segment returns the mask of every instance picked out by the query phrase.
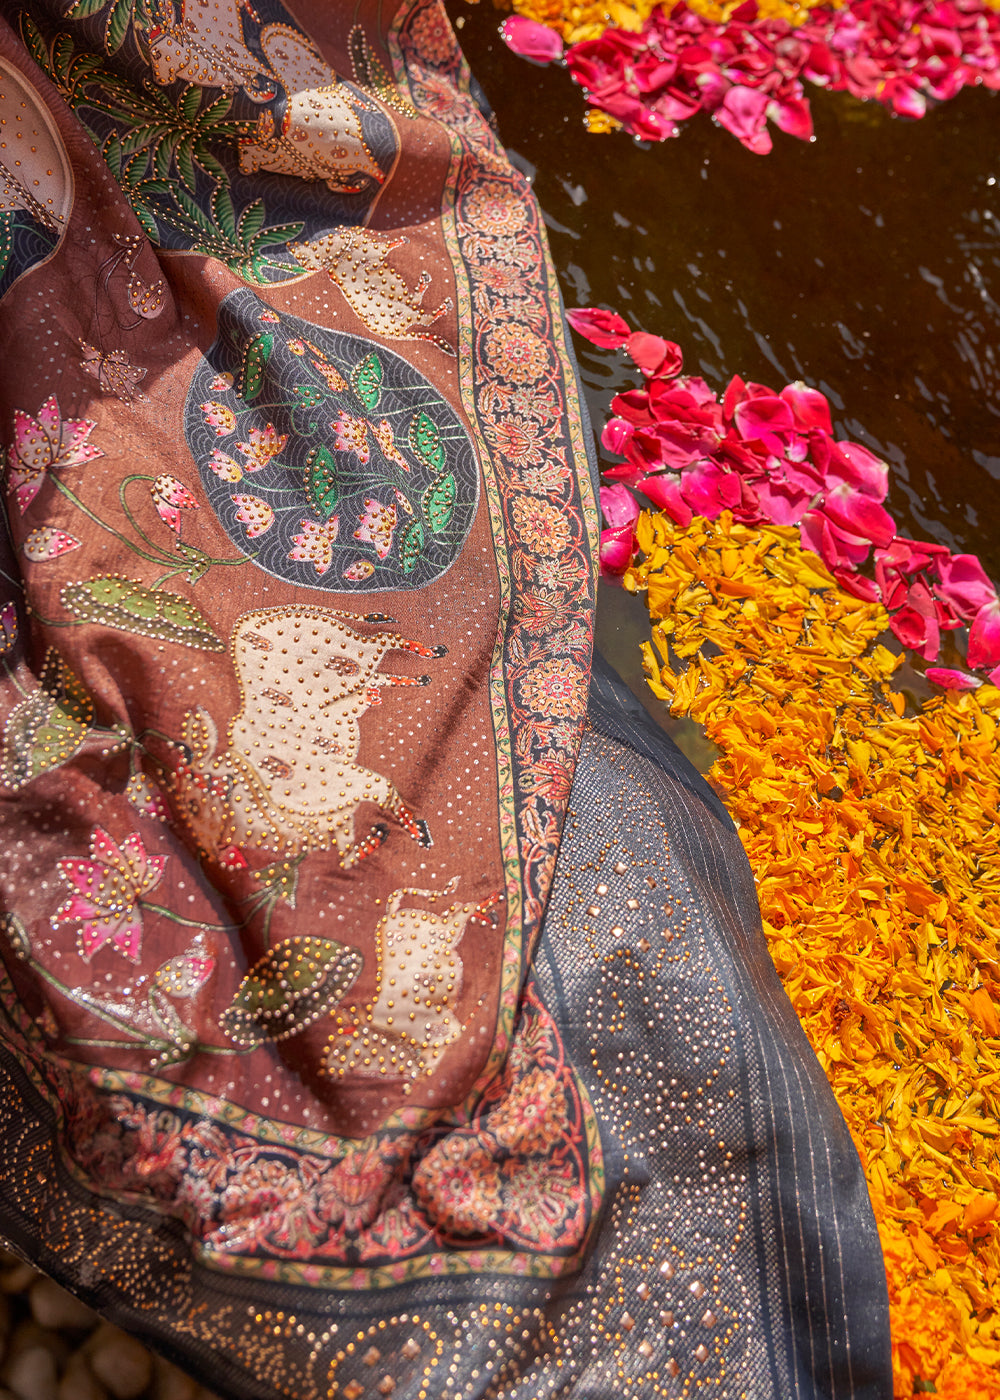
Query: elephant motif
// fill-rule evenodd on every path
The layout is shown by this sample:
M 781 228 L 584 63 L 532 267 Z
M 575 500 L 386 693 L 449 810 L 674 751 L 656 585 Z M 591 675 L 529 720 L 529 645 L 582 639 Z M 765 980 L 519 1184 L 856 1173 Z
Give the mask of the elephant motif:
M 452 904 L 440 913 L 402 905 L 405 899 L 417 897 L 434 902 L 458 888 L 457 876 L 441 891 L 411 888 L 395 889 L 376 928 L 377 985 L 373 997 L 365 1005 L 342 1003 L 334 1014 L 338 1030 L 329 1040 L 325 1071 L 333 1078 L 356 1075 L 414 1080 L 430 1073 L 448 1045 L 458 1037 L 463 1027 L 455 1012 L 463 985 L 463 963 L 456 950 L 470 921 L 493 922 L 499 895 L 495 894 L 477 903 Z
M 321 608 L 284 607 L 259 610 L 239 619 L 230 646 L 242 699 L 222 748 L 212 717 L 199 708 L 185 715 L 181 734 L 188 758 L 174 770 L 170 785 L 171 799 L 179 819 L 205 854 L 232 865 L 246 864 L 241 847 L 257 847 L 288 858 L 313 849 L 336 849 L 345 868 L 354 865 L 387 837 L 387 827 L 379 822 L 359 841 L 355 832 L 355 814 L 361 802 L 372 803 L 424 847 L 432 844 L 427 824 L 413 816 L 390 779 L 356 763 L 360 742 L 360 720 L 371 706 L 381 702 L 384 689 L 427 684 L 430 677 L 407 677 L 377 670 L 388 651 L 405 651 L 428 659 L 445 655 L 444 647 L 427 648 L 381 626 L 367 634 L 351 624 L 391 622 L 380 615 L 366 618 Z
M 273 24 L 261 31 L 261 46 L 287 97 L 279 131 L 270 112 L 261 113 L 254 138 L 240 142 L 240 168 L 245 172 L 265 170 L 309 180 L 323 180 L 333 192 L 357 193 L 369 182 L 382 185 L 384 176 L 365 141 L 357 108 L 358 94 L 325 65 L 316 50 L 301 34 L 286 25 Z

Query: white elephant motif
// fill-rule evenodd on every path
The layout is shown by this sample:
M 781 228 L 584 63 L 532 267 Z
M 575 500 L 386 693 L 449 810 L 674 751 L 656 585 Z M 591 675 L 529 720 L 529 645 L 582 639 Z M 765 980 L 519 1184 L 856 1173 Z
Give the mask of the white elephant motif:
M 353 818 L 360 803 L 372 803 L 422 845 L 432 844 L 426 824 L 413 816 L 390 779 L 356 763 L 360 742 L 360 719 L 372 705 L 380 702 L 383 688 L 426 684 L 430 678 L 393 675 L 377 670 L 386 653 L 400 649 L 426 658 L 443 656 L 445 649 L 424 647 L 382 627 L 367 635 L 351 625 L 366 619 L 325 609 L 281 607 L 256 611 L 241 618 L 232 634 L 231 651 L 243 701 L 229 728 L 227 745 L 220 749 L 216 725 L 202 708 L 187 713 L 181 735 L 190 757 L 175 770 L 170 788 L 177 815 L 206 854 L 229 863 L 245 864 L 240 847 L 257 847 L 287 857 L 312 849 L 336 849 L 344 866 L 351 866 L 386 838 L 386 826 L 378 824 L 359 842 Z
M 476 903 L 452 904 L 441 912 L 403 906 L 404 899 L 418 897 L 433 902 L 457 889 L 457 875 L 441 892 L 407 887 L 394 890 L 376 930 L 377 985 L 373 996 L 366 1004 L 342 1003 L 334 1014 L 338 1030 L 330 1039 L 326 1059 L 326 1072 L 335 1078 L 353 1075 L 414 1080 L 430 1073 L 448 1045 L 457 1038 L 463 1029 L 456 1012 L 463 985 L 463 964 L 457 949 L 470 921 L 493 922 L 493 910 L 500 900 L 497 894 Z

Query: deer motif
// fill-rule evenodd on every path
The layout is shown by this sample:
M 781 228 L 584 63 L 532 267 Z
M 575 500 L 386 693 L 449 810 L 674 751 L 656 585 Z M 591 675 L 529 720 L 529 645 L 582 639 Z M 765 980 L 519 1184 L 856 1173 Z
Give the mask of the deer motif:
M 446 298 L 434 309 L 424 308 L 423 300 L 432 276 L 426 270 L 421 273 L 416 288 L 409 287 L 400 273 L 388 264 L 389 255 L 410 241 L 405 237 L 383 239 L 360 228 L 351 227 L 339 229 L 313 240 L 289 244 L 289 251 L 301 267 L 309 271 L 325 271 L 340 289 L 356 314 L 371 331 L 386 338 L 427 339 L 451 355 L 455 352 L 448 342 L 429 328 L 452 308 L 452 298 Z

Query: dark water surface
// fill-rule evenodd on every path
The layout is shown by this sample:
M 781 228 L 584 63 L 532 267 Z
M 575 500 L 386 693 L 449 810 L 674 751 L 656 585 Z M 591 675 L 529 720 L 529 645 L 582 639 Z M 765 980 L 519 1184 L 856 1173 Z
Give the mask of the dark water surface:
M 687 367 L 720 391 L 733 373 L 774 386 L 801 378 L 829 396 L 836 434 L 861 441 L 891 464 L 889 507 L 903 532 L 978 554 L 994 581 L 1000 578 L 1000 95 L 971 89 L 915 122 L 895 118 L 878 105 L 808 87 L 817 140 L 803 144 L 772 128 L 774 151 L 755 156 L 706 118 L 698 117 L 675 140 L 642 146 L 622 133 L 594 136 L 583 130 L 584 99 L 564 69 L 535 67 L 511 55 L 496 35 L 502 15 L 490 4 L 450 0 L 461 44 L 496 113 L 499 134 L 517 164 L 533 176 L 567 305 L 610 305 L 636 326 L 678 341 Z M 613 391 L 639 379 L 624 357 L 576 340 L 594 426 L 603 425 Z M 619 591 L 602 609 L 601 645 L 618 653 L 649 633 L 645 614 L 628 608 Z

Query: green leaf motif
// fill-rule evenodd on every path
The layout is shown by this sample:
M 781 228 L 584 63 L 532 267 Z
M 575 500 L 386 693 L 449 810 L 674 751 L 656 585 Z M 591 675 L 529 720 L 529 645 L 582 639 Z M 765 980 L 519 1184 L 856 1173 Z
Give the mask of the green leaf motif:
M 445 464 L 445 452 L 437 426 L 426 413 L 421 412 L 412 419 L 409 430 L 409 441 L 414 452 L 430 467 L 436 471 L 442 470 Z
M 36 777 L 66 762 L 79 749 L 93 720 L 93 703 L 82 683 L 54 649 L 49 648 L 39 678 L 39 689 L 20 702 L 11 713 L 5 726 L 3 756 L 0 766 L 0 781 L 10 788 L 19 789 Z
M 132 0 L 114 0 L 108 16 L 105 33 L 105 50 L 110 54 L 116 53 L 121 46 L 130 28 L 132 20 Z
M 417 518 L 408 523 L 399 538 L 399 554 L 401 571 L 405 574 L 411 573 L 423 548 L 425 540 L 425 535 L 422 523 Z
M 63 606 L 83 620 L 201 650 L 223 652 L 226 646 L 212 630 L 203 615 L 194 605 L 172 593 L 150 589 L 133 580 L 117 576 L 99 576 L 88 580 L 65 585 L 60 595 Z
M 354 370 L 351 375 L 351 387 L 366 410 L 373 411 L 377 406 L 380 398 L 383 375 L 383 367 L 376 351 L 372 351 Z
M 305 478 L 305 490 L 310 503 L 324 519 L 329 519 L 336 507 L 339 497 L 339 491 L 335 461 L 328 449 L 319 445 L 311 451 L 307 459 Z
M 438 533 L 447 526 L 452 517 L 456 496 L 456 483 L 454 475 L 449 472 L 437 477 L 424 494 L 422 501 L 423 509 L 432 531 Z
M 251 402 L 260 392 L 263 386 L 265 373 L 274 347 L 274 335 L 270 333 L 262 333 L 252 338 L 245 349 L 238 392 L 245 402 Z
M 241 983 L 232 1002 L 219 1019 L 222 1028 L 235 1043 L 248 1048 L 261 1044 L 265 1039 L 280 1040 L 296 1034 L 328 1012 L 355 983 L 363 967 L 363 956 L 359 950 L 334 941 L 306 935 L 289 938 L 278 943 L 257 962 Z
M 301 407 L 309 409 L 321 402 L 324 396 L 322 390 L 315 386 L 297 385 L 293 391 Z

